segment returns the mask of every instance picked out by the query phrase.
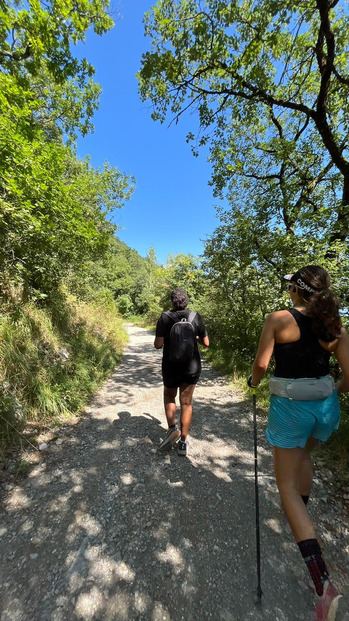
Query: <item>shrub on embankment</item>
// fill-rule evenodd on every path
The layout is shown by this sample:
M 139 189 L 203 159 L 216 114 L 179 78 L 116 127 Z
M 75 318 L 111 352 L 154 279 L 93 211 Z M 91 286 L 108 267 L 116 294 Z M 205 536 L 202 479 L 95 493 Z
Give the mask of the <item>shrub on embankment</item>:
M 127 341 L 127 336 L 113 301 L 107 300 L 88 304 L 62 291 L 52 302 L 44 307 L 34 302 L 3 304 L 0 314 L 0 460 L 4 455 L 6 449 L 20 437 L 19 433 L 28 421 L 49 425 L 57 422 L 79 410 L 104 379 L 113 369 L 121 356 L 123 347 Z

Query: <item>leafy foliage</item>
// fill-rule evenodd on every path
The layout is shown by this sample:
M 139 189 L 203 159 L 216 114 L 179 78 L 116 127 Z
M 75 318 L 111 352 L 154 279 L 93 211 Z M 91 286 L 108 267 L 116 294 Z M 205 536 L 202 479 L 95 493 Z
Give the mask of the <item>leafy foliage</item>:
M 265 206 L 269 200 L 268 218 L 281 211 L 289 232 L 294 232 L 297 227 L 311 226 L 314 221 L 332 231 L 327 241 L 345 240 L 349 230 L 348 96 L 349 87 L 348 66 L 348 27 L 344 2 L 329 3 L 321 0 L 308 4 L 291 1 L 282 6 L 270 0 L 257 3 L 208 0 L 203 3 L 192 0 L 160 0 L 145 20 L 145 32 L 151 39 L 151 51 L 145 54 L 139 75 L 141 96 L 154 102 L 154 119 L 164 120 L 169 111 L 177 120 L 189 107 L 198 111 L 201 131 L 197 145 L 209 143 L 214 170 L 213 183 L 218 193 L 228 184 L 243 183 Z M 238 199 L 246 201 L 241 193 Z
M 224 297 L 212 296 L 228 306 L 226 312 L 234 312 L 235 321 L 241 321 L 233 337 L 240 356 L 256 343 L 251 334 L 243 334 L 243 317 L 259 317 L 258 325 L 274 303 L 283 302 L 283 296 L 269 294 L 269 283 L 276 292 L 280 292 L 282 273 L 295 271 L 300 263 L 318 263 L 330 269 L 346 308 L 348 251 L 346 240 L 349 230 L 349 131 L 348 120 L 349 66 L 348 26 L 345 2 L 328 3 L 322 0 L 306 3 L 288 2 L 282 6 L 270 0 L 257 3 L 235 1 L 159 0 L 145 18 L 145 32 L 151 41 L 151 50 L 144 54 L 139 77 L 140 92 L 143 99 L 150 99 L 153 105 L 153 118 L 163 122 L 169 113 L 177 122 L 188 109 L 197 112 L 200 124 L 200 135 L 188 134 L 195 153 L 202 145 L 209 144 L 213 170 L 212 183 L 216 196 L 227 196 L 231 209 L 220 213 L 222 223 L 205 247 L 205 268 L 210 284 Z
M 321 0 L 306 2 L 263 0 L 259 2 L 240 0 L 160 0 L 145 16 L 145 33 L 150 40 L 150 50 L 144 54 L 138 77 L 141 97 L 153 104 L 153 119 L 162 122 L 169 117 L 177 123 L 188 110 L 199 118 L 199 132 L 187 134 L 195 156 L 202 146 L 208 145 L 213 172 L 211 181 L 215 196 L 228 199 L 229 209 L 219 212 L 221 223 L 206 244 L 203 268 L 204 288 L 200 307 L 209 327 L 215 360 L 230 371 L 246 372 L 252 361 L 265 314 L 288 303 L 282 287 L 282 274 L 295 272 L 303 264 L 316 263 L 328 268 L 342 303 L 344 320 L 348 312 L 349 157 L 349 35 L 346 2 Z
M 108 164 L 95 169 L 88 159 L 78 160 L 73 143 L 78 135 L 92 130 L 91 118 L 97 106 L 100 88 L 93 80 L 94 69 L 85 58 L 80 61 L 74 57 L 74 45 L 85 39 L 87 30 L 92 26 L 97 34 L 104 34 L 113 24 L 106 0 L 61 0 L 16 2 L 0 5 L 0 356 L 0 446 L 8 441 L 14 425 L 20 425 L 29 417 L 41 420 L 77 410 L 118 360 L 125 338 L 112 289 L 91 281 L 91 294 L 87 303 L 82 296 L 73 298 L 66 290 L 67 283 L 75 290 L 85 290 L 87 274 L 93 274 L 93 267 L 105 260 L 112 245 L 117 243 L 114 237 L 116 228 L 112 223 L 113 210 L 121 208 L 134 189 L 134 179 Z
M 114 24 L 107 12 L 108 2 L 104 0 L 82 1 L 61 0 L 45 3 L 36 1 L 26 3 L 11 3 L 1 8 L 0 61 L 3 70 L 0 76 L 0 269 L 4 294 L 15 284 L 22 287 L 25 300 L 34 294 L 41 299 L 50 294 L 68 274 L 79 270 L 82 263 L 101 255 L 108 247 L 109 239 L 115 229 L 107 216 L 115 209 L 121 207 L 133 191 L 134 180 L 106 163 L 103 168 L 93 168 L 88 159 L 79 161 L 71 144 L 64 144 L 64 138 L 74 139 L 77 132 L 85 133 L 91 129 L 90 119 L 98 103 L 99 88 L 92 80 L 94 69 L 85 59 L 79 61 L 73 57 L 74 44 L 84 40 L 87 30 L 92 26 L 98 34 L 103 34 Z

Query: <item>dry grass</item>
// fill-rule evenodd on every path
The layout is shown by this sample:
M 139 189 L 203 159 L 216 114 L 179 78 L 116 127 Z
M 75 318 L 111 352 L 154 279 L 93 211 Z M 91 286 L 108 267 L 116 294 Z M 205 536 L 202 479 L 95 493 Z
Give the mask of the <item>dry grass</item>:
M 33 303 L 15 304 L 4 306 L 0 319 L 0 458 L 18 436 L 14 428 L 19 431 L 25 427 L 27 421 L 37 421 L 43 424 L 60 420 L 78 411 L 120 359 L 127 337 L 116 309 L 110 301 L 106 304 L 88 304 L 80 301 L 67 293 L 62 292 L 47 308 L 41 308 Z

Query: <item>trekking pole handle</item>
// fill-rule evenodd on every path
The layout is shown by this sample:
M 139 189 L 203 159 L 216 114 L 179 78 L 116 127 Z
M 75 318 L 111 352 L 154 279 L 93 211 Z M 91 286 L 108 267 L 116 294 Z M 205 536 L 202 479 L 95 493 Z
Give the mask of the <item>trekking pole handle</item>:
M 252 384 L 252 375 L 250 375 L 247 381 L 247 385 L 252 389 L 252 394 L 255 394 L 255 390 L 258 386 L 260 382 L 259 382 L 255 385 Z

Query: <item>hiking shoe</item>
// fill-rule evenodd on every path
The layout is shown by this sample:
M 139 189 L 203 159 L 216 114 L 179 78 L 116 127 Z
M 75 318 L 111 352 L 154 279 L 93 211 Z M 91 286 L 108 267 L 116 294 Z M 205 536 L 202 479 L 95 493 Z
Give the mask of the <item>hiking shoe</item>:
M 174 443 L 175 445 L 175 443 L 180 435 L 180 431 L 175 427 L 170 427 L 172 428 L 169 428 L 164 438 L 159 447 L 160 450 L 171 448 Z
M 188 442 L 186 441 L 179 440 L 177 444 L 177 454 L 180 456 L 187 456 L 188 444 Z
M 324 590 L 323 595 L 319 597 L 316 605 L 315 612 L 315 621 L 335 621 L 338 604 L 341 597 L 337 590 L 328 579 L 324 584 Z

